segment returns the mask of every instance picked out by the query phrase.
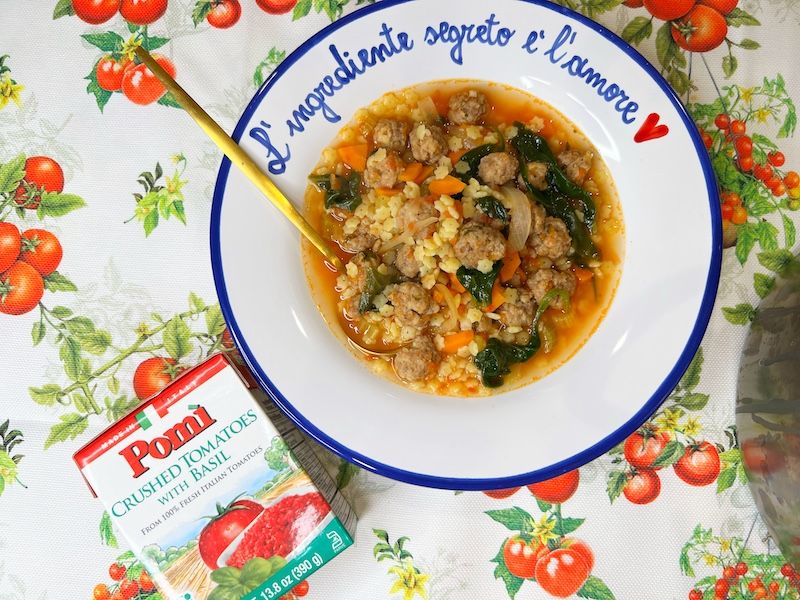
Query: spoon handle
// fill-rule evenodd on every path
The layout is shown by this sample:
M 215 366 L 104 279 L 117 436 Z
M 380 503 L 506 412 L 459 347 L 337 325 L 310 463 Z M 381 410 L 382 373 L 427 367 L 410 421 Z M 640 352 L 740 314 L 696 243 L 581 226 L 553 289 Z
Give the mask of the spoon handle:
M 176 81 L 170 74 L 166 72 L 146 50 L 139 46 L 135 51 L 137 56 L 155 75 L 185 110 L 206 133 L 215 144 L 257 187 L 284 215 L 301 233 L 304 237 L 320 251 L 331 265 L 339 272 L 343 272 L 343 264 L 326 240 L 315 230 L 256 163 Z

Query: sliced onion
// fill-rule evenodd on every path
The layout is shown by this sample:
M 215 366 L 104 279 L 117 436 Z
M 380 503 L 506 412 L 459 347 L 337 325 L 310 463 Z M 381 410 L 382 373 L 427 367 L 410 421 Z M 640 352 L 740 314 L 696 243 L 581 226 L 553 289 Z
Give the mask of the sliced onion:
M 441 293 L 444 298 L 449 310 L 449 317 L 440 327 L 441 331 L 447 332 L 455 329 L 458 322 L 458 308 L 456 304 L 455 299 L 449 289 L 445 286 L 443 284 L 437 283 L 434 287 Z
M 422 115 L 425 122 L 432 122 L 438 120 L 440 116 L 434 102 L 430 96 L 428 96 L 419 101 L 418 108 Z
M 419 231 L 439 221 L 439 217 L 430 217 L 420 221 L 416 222 L 409 225 L 408 230 L 402 233 L 388 241 L 380 248 L 380 253 L 383 254 L 396 247 L 403 244 L 408 243 L 410 244 L 413 241 L 415 232 Z
M 509 244 L 512 249 L 519 252 L 526 244 L 532 228 L 532 212 L 530 202 L 527 196 L 518 189 L 512 186 L 506 186 L 502 188 L 503 195 L 508 202 L 511 213 L 511 218 L 509 228 Z

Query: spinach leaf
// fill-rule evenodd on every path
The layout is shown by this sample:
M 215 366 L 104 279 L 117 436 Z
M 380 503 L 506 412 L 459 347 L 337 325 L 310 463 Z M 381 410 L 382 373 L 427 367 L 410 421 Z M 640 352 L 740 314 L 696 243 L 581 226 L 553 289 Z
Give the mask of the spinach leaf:
M 529 341 L 524 345 L 510 344 L 495 338 L 490 338 L 485 349 L 476 356 L 475 363 L 480 370 L 483 383 L 486 387 L 495 388 L 502 386 L 504 376 L 509 374 L 512 365 L 527 362 L 538 352 L 542 344 L 539 326 L 542 317 L 546 311 L 556 299 L 561 298 L 564 303 L 568 302 L 569 294 L 564 290 L 556 288 L 546 294 L 538 308 L 531 327 L 531 335 Z
M 599 252 L 591 238 L 591 230 L 595 217 L 595 207 L 590 195 L 569 180 L 559 166 L 545 139 L 541 136 L 533 132 L 520 123 L 515 123 L 519 133 L 510 141 L 521 157 L 520 166 L 521 174 L 531 195 L 543 206 L 549 215 L 563 220 L 569 229 L 578 260 L 584 266 L 600 257 Z M 549 186 L 543 191 L 538 190 L 529 182 L 528 162 L 545 162 L 548 166 L 547 181 Z M 578 217 L 577 210 L 583 212 L 583 221 Z
M 458 280 L 465 289 L 470 292 L 477 302 L 482 306 L 486 306 L 491 303 L 493 287 L 503 265 L 503 261 L 498 261 L 489 273 L 483 273 L 476 269 L 472 269 L 462 266 L 456 273 Z
M 385 290 L 387 286 L 398 281 L 398 274 L 394 269 L 390 268 L 387 273 L 381 273 L 377 267 L 368 267 L 366 271 L 364 288 L 360 296 L 358 305 L 359 313 L 363 314 L 371 311 L 375 309 L 374 303 L 375 297 Z
M 476 200 L 476 206 L 485 214 L 504 223 L 508 223 L 509 219 L 508 211 L 504 205 L 494 197 L 488 196 Z
M 310 178 L 311 183 L 320 191 L 325 193 L 325 208 L 328 209 L 335 207 L 341 208 L 352 212 L 356 210 L 362 201 L 360 192 L 361 180 L 359 173 L 353 172 L 347 176 L 327 175 L 315 176 Z

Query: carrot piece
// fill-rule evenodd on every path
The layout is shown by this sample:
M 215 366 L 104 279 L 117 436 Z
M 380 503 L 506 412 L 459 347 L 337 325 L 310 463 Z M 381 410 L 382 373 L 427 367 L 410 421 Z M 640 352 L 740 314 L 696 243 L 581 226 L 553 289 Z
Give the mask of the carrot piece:
M 592 280 L 594 274 L 592 270 L 581 268 L 575 268 L 574 273 L 579 283 L 585 283 Z
M 506 298 L 503 294 L 503 289 L 500 285 L 500 281 L 496 280 L 492 290 L 492 300 L 490 305 L 486 308 L 485 312 L 494 312 L 506 302 Z
M 435 301 L 440 304 L 444 301 L 444 295 L 438 289 L 434 289 L 432 293 L 432 296 Z
M 368 153 L 368 144 L 359 144 L 359 145 L 339 147 L 337 151 L 339 158 L 347 165 L 357 172 L 362 172 L 366 169 L 366 165 Z
M 457 333 L 444 336 L 444 345 L 443 350 L 445 353 L 452 354 L 456 353 L 459 349 L 471 343 L 475 336 L 474 332 L 472 330 L 468 330 Z
M 452 152 L 448 155 L 453 165 L 460 161 L 460 160 L 467 151 L 466 149 L 456 151 Z
M 462 181 L 452 176 L 448 175 L 446 178 L 432 181 L 429 185 L 430 192 L 437 195 L 448 195 L 452 196 L 461 192 L 466 188 L 466 184 Z
M 510 281 L 521 264 L 521 258 L 518 251 L 511 250 L 513 251 L 508 251 L 505 257 L 503 265 L 499 275 L 501 282 L 506 282 Z
M 458 279 L 455 273 L 448 273 L 451 284 L 451 289 L 455 290 L 457 294 L 458 293 L 465 293 L 466 290 Z
M 399 179 L 402 182 L 416 181 L 422 172 L 424 167 L 421 163 L 416 162 L 408 165 L 402 173 L 400 174 Z
M 375 191 L 379 196 L 392 196 L 396 195 L 400 193 L 398 189 L 392 188 L 376 188 Z
M 430 166 L 424 166 L 421 172 L 418 177 L 414 180 L 417 184 L 421 185 L 426 179 L 432 175 L 434 171 L 434 167 Z

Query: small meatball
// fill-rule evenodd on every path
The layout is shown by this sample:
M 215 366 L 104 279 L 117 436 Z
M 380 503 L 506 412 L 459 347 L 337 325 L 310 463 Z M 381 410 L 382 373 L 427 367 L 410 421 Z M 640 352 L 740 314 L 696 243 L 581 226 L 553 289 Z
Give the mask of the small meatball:
M 399 152 L 403 152 L 406 148 L 408 136 L 409 128 L 408 124 L 400 121 L 389 119 L 382 119 L 378 121 L 373 130 L 373 139 L 375 144 L 380 147 Z
M 477 269 L 480 261 L 487 260 L 494 262 L 503 258 L 506 252 L 506 240 L 500 231 L 478 223 L 471 222 L 464 226 L 454 249 L 456 256 L 462 264 L 468 268 Z
M 380 260 L 373 253 L 362 252 L 352 258 L 348 265 L 353 265 L 357 268 L 357 273 L 355 277 L 357 288 L 362 292 L 366 283 L 366 277 L 368 269 L 374 269 L 378 267 L 380 263 Z
M 528 163 L 528 180 L 535 189 L 542 191 L 546 190 L 548 188 L 548 184 L 546 177 L 548 170 L 548 166 L 546 163 L 538 162 Z
M 396 254 L 394 264 L 403 276 L 410 279 L 417 277 L 420 273 L 420 265 L 415 256 L 415 246 L 402 245 Z
M 398 377 L 407 382 L 423 381 L 434 375 L 441 358 L 432 340 L 426 336 L 418 336 L 411 345 L 403 348 L 395 355 L 393 362 L 395 371 Z
M 533 233 L 529 239 L 528 244 L 536 255 L 555 260 L 567 256 L 570 252 L 572 241 L 566 225 L 562 220 L 552 217 L 547 217 L 544 221 L 544 225 L 542 231 Z
M 372 248 L 378 238 L 370 233 L 370 225 L 368 221 L 361 221 L 354 233 L 346 237 L 340 244 L 343 250 L 349 253 L 356 253 L 363 252 Z
M 386 149 L 380 149 L 367 158 L 366 170 L 364 174 L 364 182 L 368 187 L 375 188 L 393 188 L 397 182 L 399 176 L 404 169 L 404 164 L 398 155 L 393 152 L 387 152 Z
M 576 285 L 576 281 L 574 275 L 570 272 L 561 272 L 551 269 L 544 269 L 534 273 L 532 277 L 528 280 L 528 285 L 533 293 L 537 303 L 541 303 L 547 293 L 556 287 L 564 290 L 571 296 L 575 289 Z M 561 299 L 556 299 L 551 306 L 558 309 L 564 309 Z
M 566 176 L 578 185 L 582 185 L 584 182 L 592 165 L 593 159 L 593 152 L 580 152 L 572 150 L 567 150 L 560 153 L 557 157 L 559 163 L 565 171 Z
M 486 96 L 482 93 L 475 90 L 468 90 L 452 96 L 449 101 L 449 109 L 448 118 L 452 123 L 459 124 L 475 124 L 483 117 L 487 110 L 488 106 L 488 102 Z
M 512 155 L 505 152 L 497 152 L 488 155 L 481 160 L 479 167 L 479 176 L 482 181 L 488 185 L 502 186 L 513 180 L 519 167 L 519 161 Z
M 544 231 L 547 217 L 546 209 L 536 202 L 532 202 L 531 209 L 532 207 L 532 226 L 531 230 L 532 234 L 540 234 Z
M 507 302 L 500 307 L 496 312 L 500 317 L 502 322 L 508 327 L 518 327 L 527 328 L 531 326 L 535 313 L 533 304 L 530 302 L 509 303 Z
M 431 165 L 435 165 L 448 149 L 448 146 L 441 128 L 437 126 L 421 123 L 414 127 L 410 134 L 410 141 L 412 153 L 415 159 L 420 162 Z
M 432 203 L 421 198 L 415 198 L 406 201 L 398 211 L 396 222 L 397 228 L 403 231 L 409 231 L 411 226 L 416 226 L 416 224 L 432 217 L 438 217 L 438 212 Z M 413 232 L 415 239 L 424 239 L 431 236 L 436 228 L 434 223 Z
M 398 285 L 389 295 L 389 299 L 395 309 L 395 316 L 401 324 L 416 327 L 422 327 L 436 308 L 428 291 L 418 283 L 405 282 Z

